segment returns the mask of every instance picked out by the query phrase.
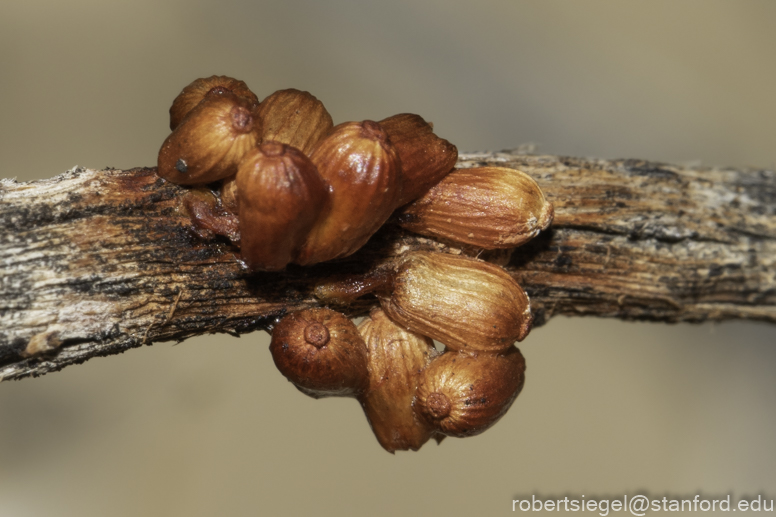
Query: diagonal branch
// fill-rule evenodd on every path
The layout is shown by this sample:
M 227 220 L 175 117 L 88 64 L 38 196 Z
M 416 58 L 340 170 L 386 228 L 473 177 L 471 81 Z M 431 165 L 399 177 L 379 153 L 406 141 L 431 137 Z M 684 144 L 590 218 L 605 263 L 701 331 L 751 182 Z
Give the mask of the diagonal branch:
M 239 334 L 267 327 L 283 313 L 319 303 L 313 294 L 315 286 L 346 274 L 370 274 L 409 249 L 443 248 L 450 252 L 479 253 L 406 233 L 389 222 L 356 256 L 310 268 L 291 267 L 282 273 L 249 274 L 239 261 L 239 251 L 222 239 L 205 241 L 195 236 L 177 205 L 185 189 L 159 179 L 152 168 L 124 170 L 75 169 L 50 180 L 26 183 L 2 180 L 0 188 L 0 380 L 40 375 L 98 356 L 115 354 L 140 345 L 216 332 Z M 501 263 L 530 294 L 537 325 L 556 315 L 589 315 L 674 322 L 743 318 L 776 322 L 776 173 L 763 170 L 696 169 L 633 160 L 609 161 L 502 153 L 462 154 L 458 167 L 490 164 L 519 168 L 533 176 L 556 207 L 553 229 L 513 253 L 487 252 L 480 257 Z M 362 313 L 377 302 L 369 295 L 337 308 L 353 316 Z

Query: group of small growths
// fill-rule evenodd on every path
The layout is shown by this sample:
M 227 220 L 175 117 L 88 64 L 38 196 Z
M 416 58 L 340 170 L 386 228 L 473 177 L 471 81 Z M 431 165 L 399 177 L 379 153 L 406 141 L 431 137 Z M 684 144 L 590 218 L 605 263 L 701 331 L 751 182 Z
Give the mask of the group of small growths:
M 476 258 L 481 250 L 511 250 L 536 236 L 552 223 L 553 209 L 534 180 L 522 171 L 500 167 L 456 168 L 457 147 L 436 135 L 432 125 L 416 114 L 400 114 L 378 121 L 344 122 L 337 125 L 319 100 L 307 92 L 291 89 L 277 91 L 260 102 L 243 81 L 219 75 L 196 80 L 183 89 L 170 107 L 170 133 L 158 153 L 158 176 L 189 189 L 180 202 L 194 233 L 205 239 L 219 235 L 229 239 L 250 271 L 281 271 L 289 265 L 308 266 L 353 255 L 391 218 L 402 229 L 447 245 L 430 250 L 404 252 L 354 294 L 342 286 L 321 284 L 314 292 L 321 306 L 287 314 L 271 330 L 270 352 L 278 369 L 300 391 L 315 398 L 337 396 L 357 398 L 379 443 L 388 451 L 417 450 L 431 438 L 476 436 L 486 430 L 503 416 L 524 386 L 525 361 L 515 343 L 524 339 L 533 324 L 529 298 L 513 277 L 500 266 Z M 331 307 L 368 292 L 376 298 L 375 307 L 358 325 Z

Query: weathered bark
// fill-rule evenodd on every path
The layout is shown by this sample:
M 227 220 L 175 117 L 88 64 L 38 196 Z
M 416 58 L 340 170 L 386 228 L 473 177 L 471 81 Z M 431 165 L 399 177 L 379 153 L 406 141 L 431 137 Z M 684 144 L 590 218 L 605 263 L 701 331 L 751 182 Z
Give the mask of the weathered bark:
M 312 293 L 314 286 L 340 274 L 365 274 L 380 268 L 408 249 L 449 248 L 447 244 L 409 234 L 388 223 L 362 251 L 347 259 L 310 268 L 291 267 L 281 273 L 249 274 L 239 261 L 239 250 L 222 239 L 201 240 L 190 231 L 187 219 L 177 208 L 184 189 L 159 179 L 152 168 L 126 170 L 73 170 L 50 180 L 27 183 L 2 180 L 0 191 L 0 380 L 41 375 L 96 356 L 119 353 L 132 347 L 213 332 L 243 333 L 267 327 L 284 312 L 318 304 Z M 608 161 L 502 153 L 461 155 L 459 167 L 492 164 L 520 168 L 534 177 L 556 207 L 553 229 L 511 254 L 490 251 L 481 256 L 502 263 L 529 293 L 538 326 L 555 314 L 589 315 L 674 322 L 739 318 L 776 321 L 776 173 L 763 170 L 696 169 L 634 160 Z M 354 316 L 377 302 L 370 295 L 338 308 Z

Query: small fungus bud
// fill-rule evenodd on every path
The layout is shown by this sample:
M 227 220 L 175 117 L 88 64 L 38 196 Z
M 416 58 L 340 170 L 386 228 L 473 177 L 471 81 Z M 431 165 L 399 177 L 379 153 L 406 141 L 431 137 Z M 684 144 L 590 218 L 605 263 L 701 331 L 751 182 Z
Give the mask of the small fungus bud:
M 406 330 L 397 325 L 380 309 L 375 309 L 358 327 L 367 345 L 368 353 L 369 387 L 359 398 L 374 433 L 381 445 L 390 452 L 397 450 L 418 450 L 435 432 L 413 413 L 412 405 L 420 374 L 438 353 L 430 339 Z
M 227 93 L 219 96 L 209 96 L 196 106 L 175 130 L 167 138 L 159 151 L 158 164 L 158 175 L 174 183 L 185 185 L 193 185 L 204 184 L 225 178 L 236 173 L 239 162 L 247 152 L 257 144 L 261 132 L 260 124 L 251 113 L 250 101 L 232 94 Z
M 525 360 L 519 350 L 513 346 L 498 355 L 481 353 L 474 356 L 453 351 L 445 353 L 433 360 L 420 376 L 415 407 L 422 418 L 437 430 L 449 436 L 464 437 L 478 434 L 490 427 L 506 413 L 524 385 Z
M 355 325 L 345 315 L 326 308 L 313 308 L 289 314 L 280 321 L 273 330 L 270 351 L 277 367 L 283 375 L 301 391 L 315 398 L 330 396 L 355 396 L 363 392 L 368 382 L 366 346 Z
M 269 271 L 283 269 L 298 252 L 325 203 L 328 194 L 324 183 L 310 159 L 299 150 L 277 142 L 267 142 L 248 152 L 240 165 L 237 175 L 237 186 L 239 193 L 239 213 L 242 257 L 251 269 Z
M 318 143 L 310 157 L 329 186 L 330 198 L 327 206 L 317 220 L 295 263 L 302 265 L 309 265 L 350 255 L 363 246 L 388 218 L 396 207 L 401 190 L 401 163 L 384 130 L 374 121 L 343 123 L 335 127 L 330 134 Z
M 423 196 L 405 208 L 399 218 L 400 225 L 404 228 L 422 235 L 447 239 L 487 249 L 508 248 L 516 247 L 533 238 L 550 225 L 554 214 L 553 207 L 534 180 L 522 171 L 501 167 L 482 167 L 455 170 L 435 185 Z
M 200 238 L 209 239 L 217 235 L 225 236 L 235 243 L 239 243 L 240 239 L 238 221 L 235 214 L 225 209 L 211 190 L 205 187 L 197 187 L 189 190 L 181 197 L 181 207 L 191 220 L 193 230 Z
M 391 296 L 379 295 L 381 306 L 392 319 L 408 329 L 439 341 L 451 350 L 498 352 L 506 349 L 516 341 L 522 340 L 530 330 L 532 322 L 529 299 L 524 291 L 510 275 L 498 266 L 472 258 L 433 252 L 415 252 L 408 255 L 400 267 L 393 283 L 393 292 Z
M 333 127 L 332 118 L 321 102 L 315 97 L 307 92 L 294 89 L 287 89 L 274 92 L 262 101 L 258 110 L 258 115 L 261 119 L 263 127 L 262 140 L 266 141 L 270 140 L 280 142 L 296 148 L 309 155 L 313 148 Z
M 210 77 L 197 79 L 184 88 L 174 101 L 170 109 L 170 129 L 175 130 L 189 112 L 201 102 L 207 96 L 220 95 L 231 93 L 247 99 L 251 109 L 255 108 L 259 103 L 257 96 L 250 90 L 244 82 L 230 77 L 214 75 Z
M 427 122 L 419 115 L 404 113 L 387 118 L 379 122 L 388 135 L 398 154 L 402 164 L 403 190 L 397 205 L 402 206 L 420 197 L 452 170 L 457 160 L 458 155 L 456 146 L 434 134 L 432 125 Z

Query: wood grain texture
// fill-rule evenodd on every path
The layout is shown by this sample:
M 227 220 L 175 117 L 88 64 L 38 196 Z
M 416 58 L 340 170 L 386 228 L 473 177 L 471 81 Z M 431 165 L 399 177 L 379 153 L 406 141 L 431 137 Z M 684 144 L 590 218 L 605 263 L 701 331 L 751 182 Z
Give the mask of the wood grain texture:
M 308 268 L 291 267 L 280 273 L 250 274 L 239 260 L 239 250 L 221 238 L 204 240 L 195 235 L 179 205 L 185 189 L 159 179 L 152 168 L 105 170 L 74 169 L 49 180 L 23 183 L 2 179 L 0 190 L 0 381 L 40 375 L 98 356 L 116 354 L 133 347 L 214 332 L 238 334 L 269 327 L 284 312 L 320 304 L 313 293 L 315 287 L 347 274 L 357 279 L 390 265 L 404 252 L 418 248 L 476 255 L 503 265 L 529 293 L 537 326 L 555 315 L 587 315 L 672 322 L 735 319 L 754 319 L 776 322 L 776 175 L 774 171 L 692 168 L 634 160 L 606 161 L 500 152 L 460 155 L 458 166 L 500 165 L 520 169 L 533 176 L 556 207 L 553 228 L 514 252 L 486 252 L 420 237 L 403 231 L 389 221 L 362 250 L 349 258 Z M 378 302 L 368 295 L 335 307 L 351 315 L 362 314 Z

